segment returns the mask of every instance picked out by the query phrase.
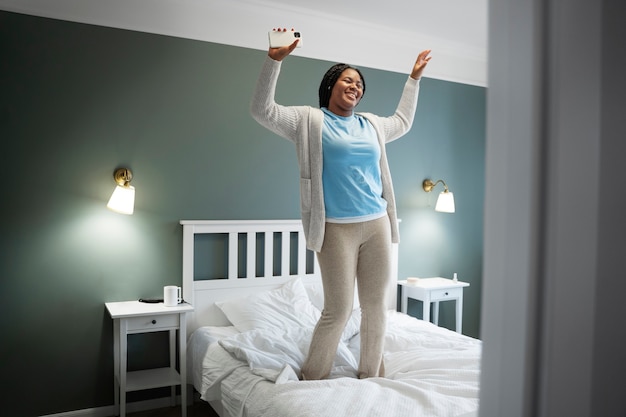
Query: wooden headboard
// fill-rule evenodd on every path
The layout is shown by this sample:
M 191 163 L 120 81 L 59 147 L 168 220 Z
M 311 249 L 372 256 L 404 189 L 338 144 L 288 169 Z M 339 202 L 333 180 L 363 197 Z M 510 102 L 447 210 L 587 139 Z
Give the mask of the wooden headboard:
M 321 278 L 316 258 L 313 252 L 307 250 L 301 220 L 180 220 L 183 227 L 183 299 L 194 306 L 194 312 L 188 314 L 187 325 L 187 335 L 202 326 L 221 326 L 230 324 L 225 316 L 215 305 L 216 301 L 231 299 L 279 287 L 289 280 L 300 276 L 306 286 L 321 285 Z M 396 309 L 397 245 L 394 245 L 393 252 L 394 259 L 388 304 L 389 308 Z M 216 238 L 216 244 L 224 254 L 207 253 L 202 251 L 208 249 L 198 242 L 206 235 Z M 210 274 L 200 270 L 201 261 L 208 259 L 210 264 L 219 264 L 220 268 Z

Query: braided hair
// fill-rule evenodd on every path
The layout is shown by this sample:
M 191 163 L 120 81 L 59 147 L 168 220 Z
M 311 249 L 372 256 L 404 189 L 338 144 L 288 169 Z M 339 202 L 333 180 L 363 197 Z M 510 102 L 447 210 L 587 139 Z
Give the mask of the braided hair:
M 332 89 L 342 73 L 347 69 L 353 69 L 360 75 L 363 88 L 363 96 L 365 92 L 365 81 L 363 76 L 358 69 L 346 64 L 338 63 L 329 68 L 325 74 L 320 84 L 319 91 L 319 103 L 320 107 L 328 107 Z

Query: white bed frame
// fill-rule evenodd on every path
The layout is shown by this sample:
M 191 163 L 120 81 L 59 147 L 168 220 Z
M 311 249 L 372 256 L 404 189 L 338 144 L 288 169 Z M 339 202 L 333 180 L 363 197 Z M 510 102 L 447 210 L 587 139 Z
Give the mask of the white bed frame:
M 301 220 L 180 220 L 183 230 L 183 299 L 194 307 L 194 311 L 187 316 L 187 334 L 191 335 L 193 331 L 202 326 L 217 326 L 230 325 L 224 314 L 215 305 L 216 301 L 231 299 L 279 287 L 289 280 L 298 277 L 302 278 L 305 286 L 322 285 L 317 259 L 313 256 L 312 271 L 307 272 L 306 267 L 307 251 Z M 227 276 L 203 280 L 196 280 L 195 267 L 195 250 L 196 236 L 201 234 L 224 234 L 228 236 L 228 269 Z M 393 245 L 392 277 L 389 290 L 388 307 L 395 310 L 397 294 L 397 245 Z M 242 233 L 246 238 L 245 277 L 239 277 L 239 243 Z M 297 270 L 295 274 L 289 273 L 293 268 L 291 259 L 293 234 L 297 235 Z M 257 258 L 257 242 L 258 234 L 264 235 L 262 252 L 263 260 Z M 274 254 L 274 240 L 276 235 L 281 236 L 281 253 L 279 257 Z M 275 259 L 280 259 L 280 275 L 274 275 Z M 257 276 L 257 262 L 263 262 L 263 276 Z

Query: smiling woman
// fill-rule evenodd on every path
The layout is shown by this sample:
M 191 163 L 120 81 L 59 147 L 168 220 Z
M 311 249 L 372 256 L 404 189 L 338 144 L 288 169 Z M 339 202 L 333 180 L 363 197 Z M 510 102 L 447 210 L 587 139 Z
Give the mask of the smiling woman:
M 358 372 L 359 378 L 378 377 L 386 375 L 383 360 L 385 325 L 386 291 L 392 278 L 391 265 L 392 243 L 399 242 L 395 198 L 385 149 L 386 143 L 402 136 L 411 129 L 417 105 L 420 78 L 430 59 L 430 50 L 422 51 L 417 58 L 405 85 L 399 105 L 392 116 L 382 117 L 369 113 L 354 113 L 365 91 L 364 79 L 360 71 L 345 64 L 336 64 L 325 73 L 319 88 L 320 109 L 304 106 L 281 106 L 274 101 L 275 89 L 282 62 L 298 46 L 296 39 L 292 44 L 269 49 L 251 104 L 251 115 L 266 128 L 296 144 L 300 168 L 301 194 L 301 212 L 307 247 L 316 252 L 320 265 L 325 296 L 323 311 L 312 337 L 308 355 L 302 367 L 302 379 L 317 380 L 329 377 L 336 349 L 352 308 L 356 280 L 362 314 L 361 331 L 361 354 Z
M 365 92 L 365 83 L 364 78 L 359 70 L 346 64 L 335 64 L 326 73 L 320 84 L 319 91 L 319 102 L 320 108 L 327 108 L 332 112 L 340 116 L 351 116 L 354 109 L 357 106 Z

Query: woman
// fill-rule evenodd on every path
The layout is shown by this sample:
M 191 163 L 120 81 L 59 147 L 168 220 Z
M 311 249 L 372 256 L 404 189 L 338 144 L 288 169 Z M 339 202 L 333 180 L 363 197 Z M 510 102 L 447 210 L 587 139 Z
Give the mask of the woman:
M 282 62 L 297 46 L 297 40 L 290 45 L 270 49 L 261 71 L 251 103 L 251 114 L 259 123 L 273 132 L 295 143 L 300 170 L 300 199 L 302 220 L 308 248 L 316 252 L 320 267 L 324 291 L 324 309 L 314 331 L 308 355 L 302 368 L 302 378 L 306 380 L 322 379 L 329 376 L 342 332 L 351 314 L 356 279 L 362 316 L 360 329 L 361 345 L 358 378 L 384 376 L 383 351 L 386 317 L 386 293 L 390 278 L 391 244 L 399 241 L 394 194 L 384 145 L 405 134 L 411 127 L 417 105 L 420 77 L 430 58 L 430 49 L 419 54 L 404 88 L 398 107 L 391 117 L 381 117 L 368 113 L 354 113 L 365 91 L 365 82 L 359 70 L 344 64 L 333 65 L 325 74 L 319 89 L 320 109 L 309 106 L 281 106 L 274 101 L 276 85 Z

